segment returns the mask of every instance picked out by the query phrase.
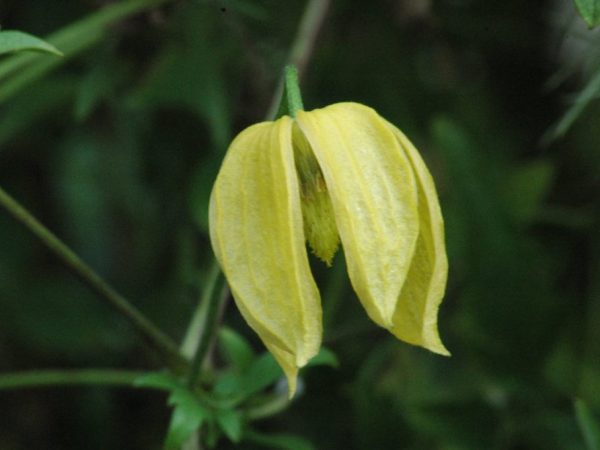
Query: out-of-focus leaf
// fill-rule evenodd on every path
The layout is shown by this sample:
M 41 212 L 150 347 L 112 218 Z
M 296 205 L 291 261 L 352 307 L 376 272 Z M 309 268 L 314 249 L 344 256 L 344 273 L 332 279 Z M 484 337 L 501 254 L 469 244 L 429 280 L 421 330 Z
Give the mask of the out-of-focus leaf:
M 143 375 L 134 381 L 133 385 L 137 387 L 143 387 L 147 388 L 150 387 L 162 390 L 171 391 L 183 388 L 183 385 L 179 379 L 169 372 L 152 372 Z
M 600 70 L 593 75 L 586 85 L 576 97 L 573 104 L 567 110 L 557 124 L 548 130 L 543 136 L 542 141 L 546 144 L 550 144 L 555 140 L 564 136 L 590 103 L 597 98 L 600 93 Z
M 273 383 L 283 376 L 283 372 L 270 353 L 263 353 L 262 355 L 255 359 L 249 367 L 246 373 L 243 374 L 240 384 L 240 386 L 245 396 L 249 396 L 260 391 Z
M 27 51 L 35 51 L 52 54 L 56 56 L 62 56 L 63 54 L 56 47 L 41 39 L 24 32 L 13 30 L 7 30 L 3 31 L 0 31 L 0 55 L 5 53 Z
M 0 147 L 3 147 L 12 139 L 20 133 L 36 125 L 43 119 L 67 103 L 72 97 L 74 91 L 75 81 L 70 77 L 63 76 L 59 78 L 50 78 L 34 85 L 12 100 L 10 106 L 2 108 L 2 119 L 0 122 Z M 7 151 L 2 148 L 2 152 Z
M 254 431 L 249 431 L 243 435 L 246 441 L 262 445 L 268 448 L 272 448 L 282 450 L 315 450 L 315 447 L 306 439 L 295 435 L 287 434 L 267 434 Z
M 242 436 L 243 422 L 241 414 L 238 411 L 230 409 L 225 409 L 221 410 L 218 410 L 215 416 L 216 423 L 217 423 L 223 432 L 232 442 L 236 443 L 240 442 Z
M 465 236 L 451 236 L 466 242 L 469 267 L 463 267 L 465 288 L 462 293 L 461 332 L 468 341 L 470 349 L 487 356 L 486 361 L 498 371 L 518 370 L 531 370 L 537 364 L 543 364 L 544 358 L 552 349 L 556 334 L 547 326 L 548 322 L 557 323 L 561 320 L 560 308 L 566 306 L 566 301 L 551 288 L 548 279 L 551 273 L 547 255 L 531 242 L 524 238 L 510 222 L 510 217 L 501 199 L 499 185 L 513 167 L 507 162 L 490 156 L 483 160 L 482 142 L 475 140 L 469 132 L 448 118 L 441 118 L 434 123 L 433 132 L 437 146 L 444 160 L 450 187 L 448 193 L 453 208 L 463 216 Z M 521 345 L 523 341 L 530 342 L 528 346 Z
M 540 207 L 542 202 L 549 191 L 552 184 L 554 172 L 554 166 L 548 161 L 543 160 L 530 163 L 516 168 L 515 172 L 511 174 L 504 187 L 504 197 L 506 210 L 517 223 L 527 224 L 533 220 Z
M 129 0 L 106 6 L 98 11 L 64 27 L 46 38 L 51 43 L 56 47 L 61 49 L 64 54 L 64 58 L 48 60 L 32 59 L 30 54 L 21 54 L 15 55 L 0 62 L 0 78 L 2 82 L 0 86 L 0 103 L 4 102 L 29 84 L 35 81 L 99 41 L 110 31 L 109 25 L 119 21 L 131 15 L 150 8 L 158 6 L 167 0 L 149 0 L 141 2 L 136 0 Z
M 3 329 L 15 338 L 19 339 L 25 347 L 40 352 L 45 352 L 53 358 L 68 358 L 78 361 L 86 361 L 111 351 L 122 350 L 129 344 L 127 330 L 116 326 L 112 311 L 106 309 L 85 286 L 71 278 L 69 274 L 65 273 L 51 277 L 32 271 L 30 277 L 22 279 L 17 291 L 13 291 L 3 295 Z
M 111 201 L 106 183 L 113 167 L 107 163 L 106 152 L 103 145 L 91 134 L 74 130 L 72 134 L 68 135 L 64 143 L 55 154 L 55 179 L 57 194 L 62 208 L 63 220 L 61 232 L 69 244 L 75 247 L 80 255 L 98 270 L 110 270 L 107 265 L 111 263 L 110 253 L 114 243 L 111 231 L 110 213 Z
M 574 0 L 576 5 L 579 12 L 590 28 L 592 28 L 600 24 L 600 0 Z
M 181 447 L 202 424 L 206 420 L 212 418 L 212 413 L 180 380 L 173 375 L 167 372 L 156 372 L 146 374 L 134 381 L 135 387 L 151 387 L 171 392 L 168 399 L 168 404 L 174 407 L 164 446 L 164 450 L 180 450 Z M 232 428 L 234 427 L 229 422 L 228 424 Z
M 119 61 L 111 57 L 113 55 L 101 55 L 101 57 L 94 61 L 94 64 L 89 72 L 82 80 L 75 98 L 74 111 L 75 118 L 79 121 L 85 120 L 103 100 L 110 96 L 113 92 L 116 84 L 124 78 L 125 71 Z
M 209 228 L 208 223 L 209 200 L 213 184 L 219 169 L 220 161 L 212 158 L 205 163 L 199 165 L 199 166 L 192 175 L 188 204 L 193 218 L 197 226 L 208 235 Z
M 322 365 L 329 366 L 335 368 L 339 367 L 339 361 L 336 355 L 329 349 L 321 346 L 319 353 L 310 360 L 307 366 L 317 366 Z
M 243 372 L 249 367 L 254 357 L 254 353 L 250 345 L 240 334 L 229 328 L 224 327 L 219 330 L 218 336 L 219 342 L 219 347 L 224 357 L 233 367 L 238 372 Z
M 214 8 L 209 8 L 199 2 L 191 2 L 184 5 L 180 12 L 179 22 L 182 26 L 177 31 L 177 40 L 171 45 L 166 45 L 158 57 L 145 82 L 132 98 L 133 104 L 147 104 L 155 106 L 184 107 L 193 112 L 208 125 L 214 147 L 223 151 L 230 140 L 231 132 L 231 121 L 228 100 L 230 94 L 224 85 L 224 58 L 227 53 L 228 41 L 222 39 L 223 28 L 215 14 Z M 214 51 L 215 46 L 222 46 L 219 53 Z
M 174 391 L 169 398 L 169 404 L 175 406 L 165 441 L 164 450 L 180 450 L 182 445 L 186 442 L 195 431 L 201 426 L 203 422 L 211 417 L 210 411 L 202 405 L 192 393 L 182 389 Z
M 585 443 L 588 450 L 600 450 L 600 432 L 593 416 L 586 403 L 579 399 L 574 402 L 575 411 L 578 425 L 584 438 Z

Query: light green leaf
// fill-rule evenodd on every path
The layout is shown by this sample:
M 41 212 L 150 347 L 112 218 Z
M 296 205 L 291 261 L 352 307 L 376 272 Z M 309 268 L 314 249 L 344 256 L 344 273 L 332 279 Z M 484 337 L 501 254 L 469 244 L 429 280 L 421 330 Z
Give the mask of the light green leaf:
M 509 174 L 506 183 L 503 187 L 503 199 L 506 204 L 506 208 L 508 212 L 516 222 L 523 224 L 527 224 L 535 219 L 546 196 L 551 188 L 554 177 L 554 167 L 549 160 L 538 160 L 515 168 L 513 173 Z
M 310 360 L 307 366 L 316 366 L 323 365 L 332 367 L 336 368 L 339 367 L 339 361 L 337 357 L 334 352 L 327 348 L 322 347 L 317 355 Z
M 595 27 L 600 24 L 600 0 L 575 0 L 575 3 L 580 14 L 586 22 L 590 28 Z
M 32 35 L 20 31 L 10 30 L 5 31 L 0 31 L 0 54 L 25 51 L 35 51 L 47 53 L 59 56 L 63 56 L 62 52 L 52 45 Z
M 246 370 L 250 365 L 254 357 L 254 353 L 251 347 L 244 337 L 230 328 L 222 328 L 219 332 L 218 337 L 219 343 L 219 347 L 224 358 L 233 366 L 235 370 L 241 372 Z
M 236 443 L 240 442 L 242 435 L 243 423 L 241 414 L 237 411 L 230 409 L 218 410 L 215 418 L 217 423 L 223 432 L 232 442 Z
M 249 396 L 260 391 L 276 381 L 283 376 L 283 371 L 270 353 L 265 353 L 254 360 L 252 364 L 242 378 L 241 383 L 241 388 L 246 396 Z
M 184 385 L 173 375 L 167 372 L 151 372 L 143 375 L 134 381 L 134 386 L 136 387 L 155 388 L 160 390 L 173 391 L 179 389 L 183 389 Z
M 191 392 L 182 389 L 173 392 L 169 399 L 169 404 L 175 406 L 166 438 L 164 446 L 164 450 L 179 450 L 188 439 L 202 424 L 206 419 L 210 418 L 210 411 L 205 408 Z
M 585 402 L 577 398 L 574 403 L 577 422 L 584 438 L 587 450 L 600 450 L 600 433 L 591 412 Z
M 549 144 L 553 141 L 564 136 L 590 103 L 597 98 L 600 91 L 600 71 L 597 71 L 587 83 L 585 87 L 578 93 L 573 103 L 563 115 L 556 125 L 546 132 L 542 139 L 544 144 Z

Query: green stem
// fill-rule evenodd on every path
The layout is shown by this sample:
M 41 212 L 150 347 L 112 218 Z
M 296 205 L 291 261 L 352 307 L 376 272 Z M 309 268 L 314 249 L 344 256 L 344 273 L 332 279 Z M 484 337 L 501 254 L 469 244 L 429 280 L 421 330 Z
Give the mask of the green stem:
M 160 354 L 171 369 L 179 373 L 185 370 L 188 363 L 181 355 L 173 341 L 159 329 L 125 298 L 117 292 L 90 267 L 84 262 L 68 247 L 14 199 L 0 187 L 0 205 L 15 219 L 23 225 L 32 233 L 72 271 L 85 283 L 121 315 L 126 318 L 143 338 L 146 343 Z
M 197 347 L 192 362 L 188 379 L 188 384 L 191 388 L 197 383 L 202 367 L 217 328 L 221 306 L 229 295 L 229 291 L 223 274 L 216 263 L 211 273 L 210 282 L 207 286 L 203 294 L 202 305 L 206 305 L 204 310 L 205 314 Z
M 291 65 L 287 65 L 285 68 L 285 88 L 288 112 L 292 117 L 296 117 L 296 112 L 304 109 L 301 93 L 299 85 L 298 72 L 295 66 Z
M 134 381 L 144 374 L 145 372 L 108 369 L 93 369 L 75 370 L 40 370 L 0 374 L 0 391 L 5 390 L 13 390 L 27 388 L 39 388 L 48 386 L 67 385 L 99 385 L 132 386 Z
M 290 50 L 288 59 L 289 63 L 297 68 L 300 76 L 305 72 L 309 59 L 313 52 L 319 32 L 323 25 L 332 0 L 309 0 L 306 7 L 298 28 L 297 35 Z
M 309 0 L 306 6 L 298 27 L 298 31 L 290 48 L 287 64 L 296 67 L 300 79 L 305 71 L 315 46 L 318 34 L 324 23 L 331 0 Z M 276 93 L 273 98 L 268 112 L 266 116 L 268 120 L 272 120 L 286 113 L 285 109 L 286 105 L 281 100 L 283 96 L 286 74 L 284 74 L 284 81 L 279 83 Z

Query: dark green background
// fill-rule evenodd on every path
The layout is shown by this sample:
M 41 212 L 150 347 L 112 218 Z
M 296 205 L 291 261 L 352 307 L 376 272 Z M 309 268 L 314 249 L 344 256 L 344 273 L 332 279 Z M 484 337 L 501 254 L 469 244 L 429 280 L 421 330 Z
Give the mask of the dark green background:
M 331 270 L 314 263 L 325 307 L 325 344 L 339 356 L 340 368 L 317 367 L 305 372 L 303 393 L 285 413 L 255 425 L 258 430 L 296 433 L 309 439 L 317 449 L 587 449 L 572 404 L 579 397 L 594 411 L 600 412 L 600 107 L 593 101 L 566 136 L 542 146 L 542 137 L 560 119 L 600 58 L 591 43 L 598 33 L 587 30 L 568 1 L 406 0 L 364 1 L 334 0 L 303 81 L 304 103 L 307 110 L 340 101 L 355 101 L 370 105 L 405 132 L 420 149 L 436 180 L 445 219 L 450 271 L 447 294 L 439 315 L 442 338 L 454 356 L 445 359 L 395 340 L 368 320 L 346 281 L 341 256 Z M 207 234 L 207 204 L 212 182 L 232 136 L 265 116 L 305 2 L 270 0 L 203 1 L 181 0 L 119 23 L 101 43 L 0 104 L 0 183 L 169 334 L 180 340 L 198 299 L 211 255 Z M 159 366 L 127 324 L 76 280 L 37 240 L 2 212 L 0 216 L 0 372 L 47 368 L 113 367 L 154 370 Z M 0 449 L 159 449 L 170 417 L 164 394 L 140 390 L 65 387 L 0 392 Z M 5 0 L 0 4 L 0 25 L 43 36 L 96 10 L 107 1 L 63 1 Z M 261 347 L 230 302 L 224 320 Z M 578 23 L 579 49 L 564 51 L 564 31 Z M 563 83 L 548 83 L 564 72 Z M 232 448 L 224 439 L 217 448 Z

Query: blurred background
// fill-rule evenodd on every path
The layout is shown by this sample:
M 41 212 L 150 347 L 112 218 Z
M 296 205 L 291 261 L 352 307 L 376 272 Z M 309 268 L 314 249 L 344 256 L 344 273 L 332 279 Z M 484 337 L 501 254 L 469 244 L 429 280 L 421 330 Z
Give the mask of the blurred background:
M 453 356 L 447 359 L 399 342 L 368 320 L 346 279 L 342 254 L 331 269 L 313 260 L 325 311 L 325 345 L 339 357 L 339 368 L 317 367 L 304 371 L 302 393 L 284 413 L 255 424 L 257 430 L 299 434 L 319 449 L 593 449 L 593 429 L 581 422 L 600 423 L 600 101 L 600 34 L 587 28 L 570 0 L 386 0 L 375 2 L 332 0 L 303 75 L 303 95 L 307 110 L 343 100 L 368 104 L 404 131 L 421 151 L 436 180 L 445 219 L 450 271 L 447 293 L 438 318 L 442 337 Z M 1 69 L 10 56 L 0 58 L 0 184 L 167 332 L 180 341 L 195 310 L 212 256 L 207 231 L 207 206 L 211 185 L 231 138 L 245 127 L 265 118 L 305 7 L 305 1 L 251 0 L 176 0 L 117 21 L 73 57 L 60 60 L 40 53 L 34 57 L 51 63 L 34 76 L 3 77 Z M 34 369 L 106 367 L 147 370 L 161 368 L 128 325 L 74 277 L 32 236 L 2 210 L 0 214 L 0 373 Z M 91 386 L 0 391 L 0 449 L 160 449 L 171 413 L 162 392 Z M 111 2 L 100 0 L 3 0 L 0 6 L 0 26 L 44 37 L 101 9 Z M 262 351 L 259 343 L 230 302 L 223 320 Z M 574 399 L 580 399 L 589 415 L 576 414 Z M 217 448 L 235 448 L 225 438 Z M 244 442 L 238 448 L 268 448 Z

